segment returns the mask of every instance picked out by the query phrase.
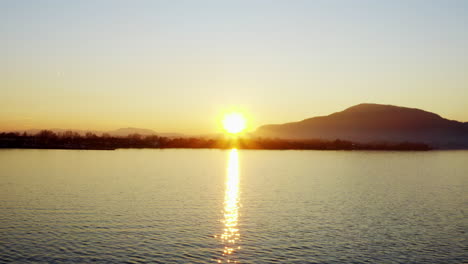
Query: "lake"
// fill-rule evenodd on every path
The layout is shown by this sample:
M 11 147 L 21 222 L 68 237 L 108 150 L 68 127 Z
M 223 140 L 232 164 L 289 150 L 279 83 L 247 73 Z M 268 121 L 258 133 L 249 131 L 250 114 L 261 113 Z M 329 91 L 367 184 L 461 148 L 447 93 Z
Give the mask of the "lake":
M 71 263 L 218 263 L 460 263 L 468 261 L 467 223 L 468 201 L 468 151 L 390 152 L 340 151 L 197 150 L 185 149 L 130 149 L 111 151 L 73 150 L 5 150 L 0 150 L 0 262 Z

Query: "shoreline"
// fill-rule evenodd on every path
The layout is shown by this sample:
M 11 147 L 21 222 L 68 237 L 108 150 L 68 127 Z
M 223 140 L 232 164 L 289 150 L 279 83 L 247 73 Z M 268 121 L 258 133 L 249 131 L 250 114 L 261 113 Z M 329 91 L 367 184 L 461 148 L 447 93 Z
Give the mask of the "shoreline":
M 95 150 L 112 151 L 122 149 L 157 149 L 161 150 L 166 149 L 191 149 L 220 150 L 227 150 L 235 148 L 241 150 L 295 150 L 306 151 L 310 150 L 317 151 L 367 151 L 380 152 L 387 151 L 410 152 L 425 152 L 429 151 L 460 150 L 468 150 L 468 149 L 404 149 L 391 148 L 383 149 L 366 149 L 362 148 L 350 149 L 336 149 L 328 148 L 330 149 L 307 148 L 247 148 L 231 147 L 227 148 L 205 147 L 142 147 L 137 147 L 103 148 L 91 148 L 69 147 L 0 147 L 0 149 L 20 149 L 43 150 Z
M 94 134 L 89 134 L 82 136 L 77 133 L 70 132 L 70 133 L 57 134 L 51 131 L 45 130 L 37 134 L 33 135 L 13 133 L 0 133 L 0 148 L 37 149 L 62 149 L 85 150 L 110 150 L 132 148 L 163 149 L 175 149 L 179 148 L 196 149 L 229 149 L 233 148 L 242 149 L 273 150 L 369 150 L 382 151 L 386 150 L 395 151 L 426 151 L 436 149 L 432 145 L 419 142 L 370 142 L 364 143 L 338 139 L 332 140 L 315 139 L 297 140 L 273 138 L 254 138 L 250 137 L 220 138 L 213 138 L 193 137 L 189 138 L 183 137 L 174 138 L 170 137 L 161 137 L 156 135 L 146 136 L 135 134 L 130 135 L 126 137 L 118 137 L 106 135 L 98 136 Z M 465 146 L 445 146 L 448 148 L 460 148 Z

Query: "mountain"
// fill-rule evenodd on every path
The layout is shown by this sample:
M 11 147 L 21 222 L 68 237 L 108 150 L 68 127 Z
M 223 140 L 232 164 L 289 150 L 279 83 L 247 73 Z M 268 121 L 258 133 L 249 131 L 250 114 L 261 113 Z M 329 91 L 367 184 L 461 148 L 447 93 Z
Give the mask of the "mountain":
M 139 134 L 144 136 L 149 135 L 154 135 L 158 134 L 154 131 L 150 129 L 146 129 L 129 127 L 127 128 L 121 128 L 114 130 L 105 132 L 113 136 L 126 136 L 130 134 Z
M 435 148 L 468 148 L 468 124 L 443 118 L 436 114 L 418 109 L 390 105 L 372 104 L 365 103 L 348 108 L 343 111 L 324 116 L 315 117 L 296 122 L 261 126 L 255 132 L 256 136 L 273 138 L 296 139 L 321 139 L 332 140 L 339 139 L 365 143 L 374 142 L 416 142 L 425 143 Z
M 144 136 L 151 135 L 156 135 L 164 137 L 185 137 L 185 135 L 177 133 L 160 133 L 153 131 L 155 130 L 139 128 L 128 127 L 126 128 L 120 128 L 115 130 L 107 131 L 88 130 L 68 129 L 62 129 L 58 128 L 48 129 L 56 133 L 62 133 L 68 131 L 72 131 L 84 136 L 88 132 L 95 133 L 93 134 L 100 135 L 106 133 L 112 136 L 123 137 L 127 136 L 131 134 L 139 134 Z M 43 129 L 30 129 L 28 130 L 16 131 L 19 132 L 25 132 L 32 135 L 38 133 Z
M 111 131 L 106 132 L 113 136 L 126 136 L 132 134 L 139 134 L 144 136 L 151 135 L 156 135 L 164 137 L 185 137 L 185 135 L 177 133 L 160 133 L 153 131 L 155 130 L 138 128 L 129 127 L 127 128 L 122 128 Z
M 75 132 L 81 135 L 84 135 L 89 132 L 92 133 L 99 135 L 106 132 L 94 130 L 89 130 L 71 129 L 53 128 L 50 129 L 46 129 L 47 130 L 49 130 L 55 133 L 63 133 L 69 131 Z M 20 130 L 15 132 L 23 133 L 24 132 L 30 135 L 32 135 L 36 134 L 40 132 L 45 129 L 27 129 L 29 130 Z

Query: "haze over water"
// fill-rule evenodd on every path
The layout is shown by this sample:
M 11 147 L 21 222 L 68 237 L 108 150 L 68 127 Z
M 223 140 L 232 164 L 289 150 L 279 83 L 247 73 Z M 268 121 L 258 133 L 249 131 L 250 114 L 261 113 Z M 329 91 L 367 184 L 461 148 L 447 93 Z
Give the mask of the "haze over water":
M 227 262 L 254 263 L 270 262 L 307 263 L 460 263 L 467 259 L 466 242 L 466 213 L 468 176 L 467 151 L 395 152 L 198 150 L 129 150 L 110 151 L 34 150 L 0 150 L 0 262 L 70 263 L 74 262 L 187 263 Z

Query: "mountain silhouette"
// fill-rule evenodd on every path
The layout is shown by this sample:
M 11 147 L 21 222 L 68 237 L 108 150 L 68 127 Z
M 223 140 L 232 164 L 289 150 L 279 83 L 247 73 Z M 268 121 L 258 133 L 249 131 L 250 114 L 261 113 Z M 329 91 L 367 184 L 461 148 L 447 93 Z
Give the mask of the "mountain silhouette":
M 125 137 L 131 134 L 138 134 L 144 136 L 155 135 L 165 137 L 185 137 L 185 135 L 178 133 L 162 133 L 154 131 L 155 130 L 140 128 L 128 127 L 126 128 L 121 128 L 113 130 L 107 131 L 90 130 L 70 129 L 65 129 L 57 128 L 47 129 L 57 133 L 62 133 L 68 131 L 75 132 L 83 136 L 88 132 L 94 133 L 100 135 L 105 133 L 114 136 L 121 137 Z M 44 129 L 30 129 L 28 130 L 22 130 L 16 132 L 25 132 L 31 135 L 37 134 Z
M 132 134 L 139 134 L 144 136 L 149 135 L 154 135 L 158 134 L 154 131 L 150 129 L 136 128 L 130 127 L 126 127 L 128 128 L 120 128 L 115 130 L 109 131 L 107 131 L 107 133 L 113 136 L 126 136 Z
M 443 118 L 436 114 L 419 109 L 387 105 L 364 103 L 348 108 L 343 111 L 324 116 L 310 118 L 297 122 L 261 126 L 255 132 L 255 136 L 290 139 L 319 139 L 332 140 L 339 139 L 365 143 L 374 142 L 416 142 L 425 143 L 435 148 L 468 148 L 468 124 Z
M 179 133 L 162 133 L 154 131 L 155 130 L 140 128 L 129 127 L 125 128 L 120 128 L 115 130 L 109 131 L 107 133 L 113 136 L 127 136 L 131 134 L 139 134 L 143 136 L 154 135 L 156 135 L 166 137 L 184 137 L 184 135 Z

